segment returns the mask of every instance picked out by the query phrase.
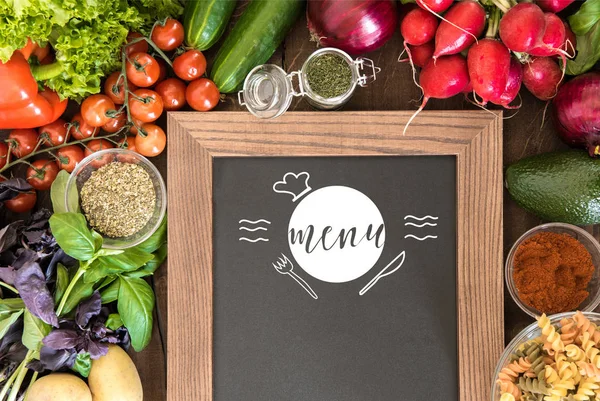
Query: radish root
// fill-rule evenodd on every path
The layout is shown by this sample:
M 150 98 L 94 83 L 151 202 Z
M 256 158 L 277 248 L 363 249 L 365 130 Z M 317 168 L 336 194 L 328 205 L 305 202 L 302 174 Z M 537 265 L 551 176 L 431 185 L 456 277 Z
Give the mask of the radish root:
M 415 84 L 418 87 L 423 91 L 423 89 L 419 83 L 417 81 L 416 76 L 416 72 L 417 74 L 416 68 L 412 59 L 412 55 L 410 50 L 406 41 L 404 41 L 404 49 L 408 56 L 408 58 L 412 71 L 412 77 Z
M 402 134 L 404 137 L 409 126 L 419 113 L 423 110 L 427 103 L 429 99 L 430 98 L 425 97 L 421 105 L 417 111 L 413 114 L 405 126 Z

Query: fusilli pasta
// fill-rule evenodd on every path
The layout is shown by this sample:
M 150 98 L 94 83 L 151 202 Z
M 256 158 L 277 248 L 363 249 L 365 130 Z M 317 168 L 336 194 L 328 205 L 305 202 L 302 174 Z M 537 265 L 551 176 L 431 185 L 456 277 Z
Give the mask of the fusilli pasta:
M 549 343 L 551 349 L 555 352 L 563 352 L 565 347 L 562 341 L 560 336 L 556 330 L 556 328 L 551 324 L 550 319 L 545 315 L 547 314 L 542 314 L 538 321 L 538 325 L 542 330 L 542 336 L 545 342 L 545 343 Z

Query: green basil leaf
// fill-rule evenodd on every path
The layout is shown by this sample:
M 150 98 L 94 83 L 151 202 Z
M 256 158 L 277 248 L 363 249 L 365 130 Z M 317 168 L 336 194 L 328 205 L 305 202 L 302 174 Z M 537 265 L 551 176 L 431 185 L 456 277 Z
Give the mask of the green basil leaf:
M 55 292 L 54 297 L 55 304 L 59 303 L 67 288 L 69 283 L 69 275 L 68 271 L 64 265 L 58 263 L 57 268 L 57 275 Z
M 600 23 L 598 23 L 584 36 L 577 36 L 577 55 L 575 59 L 567 61 L 566 74 L 571 75 L 580 75 L 591 69 L 600 59 Z
M 574 33 L 578 36 L 582 36 L 589 32 L 592 28 L 600 19 L 600 0 L 587 0 L 582 5 L 579 10 L 568 18 L 569 24 Z
M 95 231 L 93 230 L 91 230 L 92 237 L 94 242 L 94 248 L 95 252 L 99 252 L 101 250 L 103 243 L 103 239 L 101 235 Z
M 135 277 L 140 278 L 148 276 L 153 274 L 163 263 L 167 256 L 167 244 L 163 244 L 154 254 L 154 259 L 151 260 L 139 269 L 132 272 L 123 273 L 126 277 Z
M 51 200 L 54 213 L 64 213 L 68 211 L 65 202 L 65 196 L 67 183 L 71 175 L 66 170 L 61 170 L 57 176 L 51 187 Z M 76 187 L 73 186 L 69 191 L 68 206 L 69 211 L 79 212 L 79 200 Z
M 23 313 L 25 309 L 20 309 L 20 310 L 10 313 L 7 315 L 3 315 L 0 321 L 0 339 L 2 339 L 6 334 L 10 328 L 19 318 Z
M 135 248 L 149 253 L 153 253 L 167 241 L 167 217 L 166 214 L 160 225 L 156 231 L 146 240 L 140 244 L 135 247 Z
M 135 248 L 128 248 L 123 253 L 116 255 L 98 257 L 91 265 L 84 275 L 84 280 L 89 283 L 98 281 L 107 276 L 136 270 L 154 258 L 154 255 Z
M 88 228 L 85 218 L 82 214 L 74 213 L 56 213 L 51 216 L 49 221 L 52 232 L 57 241 L 58 245 L 63 249 L 65 253 L 72 257 L 81 261 L 87 261 L 94 257 L 96 250 L 96 242 L 91 232 Z
M 123 326 L 123 323 L 119 314 L 115 313 L 109 315 L 107 320 L 105 326 L 111 330 L 116 330 Z
M 62 312 L 62 316 L 66 315 L 76 308 L 80 302 L 88 298 L 93 294 L 94 288 L 94 283 L 86 283 L 81 277 L 75 284 L 68 297 Z
M 7 298 L 5 299 L 0 299 L 0 317 L 14 312 L 25 308 L 25 304 L 21 298 Z
M 114 280 L 109 286 L 104 289 L 101 293 L 102 304 L 105 304 L 113 302 L 117 300 L 118 298 L 119 290 L 120 286 L 119 284 L 119 280 Z
M 78 353 L 74 364 L 71 369 L 75 372 L 86 378 L 88 377 L 91 369 L 92 363 L 91 357 L 88 352 Z
M 155 300 L 153 290 L 147 282 L 139 278 L 134 278 L 120 277 L 120 283 L 118 299 L 118 310 L 125 327 L 128 329 L 131 340 L 132 347 L 138 352 L 142 351 L 149 343 L 151 338 L 153 327 L 153 311 Z
M 97 253 L 97 256 L 105 256 L 118 255 L 124 252 L 123 250 L 102 248 L 104 249 L 100 249 Z
M 45 323 L 40 319 L 34 316 L 26 309 L 24 316 L 24 326 L 22 338 L 22 343 L 30 350 L 35 351 L 39 351 L 42 345 L 42 341 L 51 331 L 51 326 Z

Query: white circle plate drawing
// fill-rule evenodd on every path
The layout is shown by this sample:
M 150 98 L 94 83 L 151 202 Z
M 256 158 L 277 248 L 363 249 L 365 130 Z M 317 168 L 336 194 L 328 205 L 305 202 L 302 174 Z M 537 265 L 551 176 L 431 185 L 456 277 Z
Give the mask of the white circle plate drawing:
M 292 255 L 301 268 L 315 278 L 329 283 L 341 283 L 355 280 L 369 271 L 376 263 L 381 255 L 385 241 L 385 225 L 381 214 L 374 202 L 360 191 L 344 186 L 329 186 L 310 193 L 298 204 L 291 217 L 288 229 L 288 241 Z

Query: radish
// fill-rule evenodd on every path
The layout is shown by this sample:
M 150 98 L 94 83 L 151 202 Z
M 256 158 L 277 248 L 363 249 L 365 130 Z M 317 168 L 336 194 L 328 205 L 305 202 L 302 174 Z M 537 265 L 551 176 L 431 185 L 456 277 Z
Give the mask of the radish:
M 571 57 L 575 57 L 577 42 L 576 36 L 572 30 L 567 22 L 563 21 L 563 23 L 565 27 L 566 37 L 565 42 L 561 48 L 562 50 L 566 51 L 569 55 Z
M 575 1 L 573 0 L 537 0 L 536 2 L 544 11 L 549 12 L 558 13 Z
M 485 105 L 489 100 L 498 99 L 505 93 L 511 62 L 510 52 L 501 42 L 488 38 L 484 38 L 470 47 L 467 58 L 469 75 L 473 86 L 474 92 L 482 98 L 481 105 Z
M 562 80 L 562 72 L 557 62 L 552 57 L 537 57 L 524 66 L 523 82 L 526 88 L 537 98 L 544 101 L 550 100 L 556 96 L 560 84 Z
M 445 20 L 441 22 L 435 36 L 435 52 L 432 58 L 436 59 L 441 56 L 459 53 L 466 49 L 474 43 L 479 35 L 483 32 L 486 21 L 486 14 L 484 8 L 476 1 L 467 0 L 459 2 L 452 6 L 444 16 Z
M 517 96 L 521 87 L 521 84 L 523 80 L 523 68 L 520 62 L 514 57 L 512 57 L 510 63 L 510 67 L 507 80 L 505 89 L 501 96 L 496 99 L 491 99 L 492 102 L 496 104 L 504 107 L 508 109 L 517 109 L 522 106 L 508 106 Z
M 544 13 L 537 5 L 530 3 L 519 3 L 508 11 L 502 18 L 499 25 L 499 32 L 502 42 L 511 50 L 517 52 L 527 52 L 531 49 L 541 44 L 546 27 L 546 21 Z
M 555 13 L 544 13 L 546 24 L 545 31 L 540 45 L 528 50 L 527 53 L 533 56 L 550 56 L 558 54 L 562 52 L 560 48 L 564 45 L 566 38 L 566 30 L 563 22 Z
M 408 49 L 410 52 L 414 65 L 423 68 L 432 58 L 434 51 L 434 45 L 432 41 L 418 46 L 408 45 Z M 398 60 L 401 62 L 405 62 L 409 61 L 408 57 L 407 59 Z
M 432 13 L 438 13 L 436 14 L 442 13 L 448 9 L 452 5 L 454 0 L 416 0 L 416 3 L 423 9 Z
M 434 39 L 438 25 L 438 20 L 434 15 L 420 8 L 416 7 L 407 12 L 400 25 L 400 31 L 406 43 L 415 46 L 422 45 Z
M 408 127 L 413 120 L 424 108 L 430 98 L 446 99 L 461 93 L 469 83 L 469 76 L 466 59 L 461 55 L 456 55 L 444 56 L 434 60 L 430 60 L 422 70 L 420 76 L 420 86 L 422 87 L 424 97 L 421 106 L 412 116 L 407 123 L 404 129 L 404 135 Z

